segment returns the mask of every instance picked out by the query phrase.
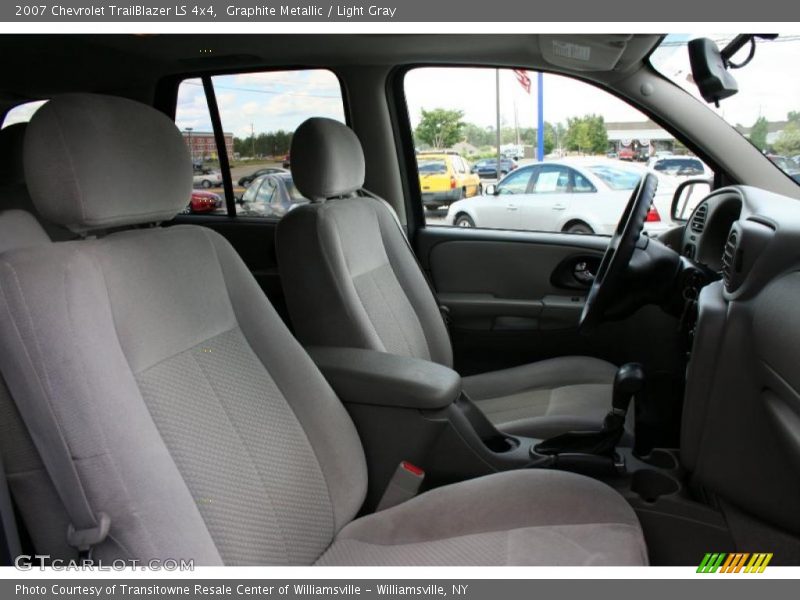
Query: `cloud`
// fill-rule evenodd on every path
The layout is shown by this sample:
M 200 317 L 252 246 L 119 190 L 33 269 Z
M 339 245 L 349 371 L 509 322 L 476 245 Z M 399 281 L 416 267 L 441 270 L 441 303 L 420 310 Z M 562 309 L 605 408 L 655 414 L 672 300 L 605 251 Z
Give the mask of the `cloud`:
M 323 116 L 344 121 L 343 105 L 339 81 L 329 70 L 308 70 L 251 73 L 212 77 L 224 131 L 233 132 L 236 137 L 250 137 L 252 129 L 257 134 L 281 129 L 292 131 L 303 121 L 312 116 Z M 176 120 L 180 127 L 211 127 L 210 119 L 203 92 L 199 80 L 188 80 L 181 85 Z

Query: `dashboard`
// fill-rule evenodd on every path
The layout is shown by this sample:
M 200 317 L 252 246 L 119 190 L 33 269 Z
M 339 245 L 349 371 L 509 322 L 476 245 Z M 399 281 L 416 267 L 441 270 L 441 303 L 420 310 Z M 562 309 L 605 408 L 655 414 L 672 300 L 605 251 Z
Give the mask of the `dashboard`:
M 726 299 L 730 300 L 743 294 L 754 294 L 774 277 L 793 265 L 798 256 L 797 249 L 800 245 L 800 201 L 748 186 L 732 186 L 712 192 L 698 204 L 684 228 L 680 249 L 682 255 L 719 273 L 723 277 Z
M 800 373 L 797 365 L 800 331 L 800 200 L 748 186 L 733 186 L 714 191 L 699 203 L 682 232 L 681 251 L 695 263 L 701 263 L 721 273 L 721 280 L 708 283 L 698 293 L 688 366 L 681 424 L 681 462 L 700 485 L 722 498 L 735 498 L 738 507 L 761 516 L 782 531 L 800 532 L 800 519 L 795 508 L 800 500 Z
M 689 259 L 702 264 L 717 272 L 721 272 L 724 248 L 733 224 L 739 219 L 742 207 L 742 198 L 736 189 L 723 193 L 711 194 L 698 204 L 686 225 L 681 245 L 681 254 Z

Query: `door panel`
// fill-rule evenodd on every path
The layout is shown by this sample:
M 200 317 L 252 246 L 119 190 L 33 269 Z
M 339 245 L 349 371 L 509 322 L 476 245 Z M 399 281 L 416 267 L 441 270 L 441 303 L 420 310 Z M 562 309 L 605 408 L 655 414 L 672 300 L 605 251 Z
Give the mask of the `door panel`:
M 632 361 L 648 363 L 651 372 L 660 372 L 670 379 L 680 376 L 679 345 L 676 321 L 655 307 L 645 307 L 626 320 L 603 324 L 589 335 L 577 333 L 577 325 L 588 283 L 579 279 L 588 265 L 590 270 L 598 264 L 607 243 L 608 237 L 437 227 L 426 227 L 418 232 L 415 242 L 420 261 L 438 294 L 441 303 L 449 308 L 456 367 L 464 375 L 498 369 L 558 356 L 573 355 L 595 356 L 617 364 Z

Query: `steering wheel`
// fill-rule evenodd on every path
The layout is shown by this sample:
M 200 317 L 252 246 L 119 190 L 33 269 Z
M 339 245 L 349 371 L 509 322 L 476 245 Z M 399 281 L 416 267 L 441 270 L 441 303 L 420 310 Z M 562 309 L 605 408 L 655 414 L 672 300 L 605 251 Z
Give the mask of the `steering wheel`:
M 579 322 L 579 330 L 586 331 L 602 322 L 607 309 L 621 292 L 625 273 L 632 258 L 643 228 L 647 214 L 654 198 L 658 184 L 657 176 L 647 173 L 634 190 L 605 252 L 586 299 Z

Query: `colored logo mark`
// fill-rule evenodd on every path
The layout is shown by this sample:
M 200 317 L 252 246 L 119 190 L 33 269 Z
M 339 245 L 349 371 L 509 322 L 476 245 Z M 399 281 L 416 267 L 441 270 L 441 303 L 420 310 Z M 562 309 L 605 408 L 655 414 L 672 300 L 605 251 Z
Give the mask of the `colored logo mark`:
M 766 568 L 773 557 L 773 553 L 706 553 L 703 559 L 697 569 L 697 573 L 763 573 Z

